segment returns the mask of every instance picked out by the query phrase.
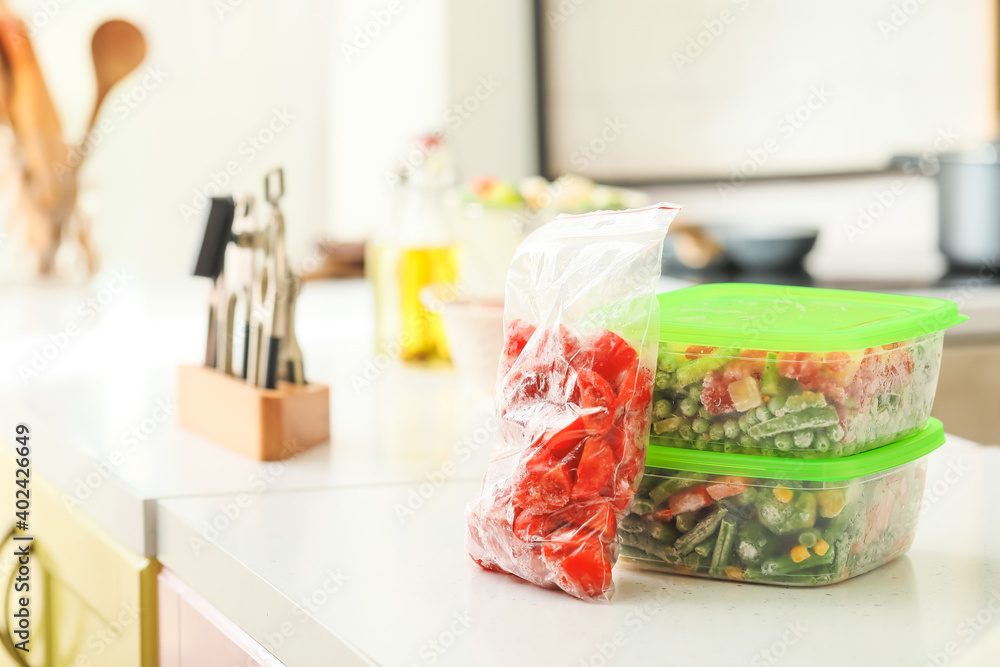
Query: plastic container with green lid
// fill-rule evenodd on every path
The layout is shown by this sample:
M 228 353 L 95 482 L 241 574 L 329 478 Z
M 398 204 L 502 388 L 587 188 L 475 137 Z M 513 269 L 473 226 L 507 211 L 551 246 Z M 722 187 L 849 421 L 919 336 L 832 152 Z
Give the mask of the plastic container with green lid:
M 921 431 L 893 444 L 861 454 L 834 460 L 798 460 L 689 450 L 651 445 L 647 454 L 645 471 L 630 513 L 619 524 L 622 561 L 638 568 L 748 582 L 812 587 L 838 582 L 874 569 L 906 552 L 912 542 L 923 497 L 927 456 L 945 441 L 941 422 L 932 418 Z
M 699 450 L 810 459 L 848 456 L 893 442 L 918 431 L 928 420 L 937 386 L 944 330 L 967 319 L 952 301 L 922 297 L 758 284 L 711 284 L 660 294 L 660 340 L 651 429 L 652 443 Z

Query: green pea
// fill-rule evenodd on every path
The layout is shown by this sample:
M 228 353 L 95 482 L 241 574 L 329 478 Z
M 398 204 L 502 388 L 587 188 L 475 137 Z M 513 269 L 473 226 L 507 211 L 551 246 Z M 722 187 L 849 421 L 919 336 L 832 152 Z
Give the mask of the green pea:
M 709 420 L 711 419 L 713 415 L 711 413 L 708 409 L 704 407 L 700 407 L 698 411 L 698 416 L 704 419 Z
M 728 420 L 723 425 L 726 439 L 733 440 L 739 437 L 740 431 L 740 427 L 737 420 Z
M 691 425 L 684 423 L 678 429 L 678 434 L 682 439 L 687 440 L 691 440 L 694 436 L 694 432 Z
M 658 370 L 655 375 L 654 384 L 654 389 L 658 391 L 666 390 L 671 385 L 671 377 L 666 373 Z
M 711 440 L 716 441 L 720 441 L 726 438 L 724 424 L 717 422 L 710 425 L 709 436 Z
M 698 411 L 699 405 L 697 400 L 688 396 L 680 402 L 679 409 L 682 414 L 689 417 L 696 415 Z
M 778 414 L 782 409 L 786 402 L 786 397 L 780 394 L 772 397 L 767 405 L 770 413 L 775 416 L 781 416 Z
M 757 407 L 754 413 L 758 421 L 761 422 L 766 421 L 772 417 L 770 411 L 764 405 L 760 405 L 762 406 Z
M 692 428 L 695 433 L 700 434 L 706 433 L 710 427 L 710 423 L 705 418 L 698 417 L 693 420 L 692 424 Z
M 652 410 L 653 420 L 656 421 L 665 419 L 671 415 L 672 411 L 670 402 L 664 399 L 661 399 L 654 402 Z

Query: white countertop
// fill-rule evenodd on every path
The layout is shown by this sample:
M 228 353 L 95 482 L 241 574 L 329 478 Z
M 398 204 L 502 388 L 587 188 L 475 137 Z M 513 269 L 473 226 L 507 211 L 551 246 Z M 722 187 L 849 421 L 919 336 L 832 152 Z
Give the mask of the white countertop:
M 434 490 L 414 513 L 401 519 L 398 510 L 418 487 L 409 485 L 271 493 L 256 498 L 238 510 L 233 496 L 169 500 L 160 504 L 160 559 L 282 661 L 291 666 L 316 664 L 317 656 L 332 656 L 328 664 L 376 663 L 382 665 L 662 665 L 709 667 L 715 665 L 923 665 L 934 652 L 958 651 L 948 665 L 977 665 L 1000 644 L 1000 540 L 993 511 L 1000 503 L 1000 449 L 988 449 L 955 438 L 931 456 L 926 507 L 910 554 L 868 574 L 830 587 L 795 589 L 644 573 L 619 566 L 615 571 L 616 594 L 610 604 L 587 603 L 501 575 L 482 571 L 465 556 L 463 507 L 478 489 L 475 482 L 449 482 Z M 963 471 L 956 480 L 945 474 L 950 468 Z M 221 529 L 216 535 L 205 529 L 212 523 Z
M 307 285 L 300 300 L 299 337 L 304 352 L 307 377 L 331 383 L 332 444 L 320 446 L 285 462 L 261 463 L 243 457 L 176 426 L 176 376 L 178 363 L 198 363 L 204 349 L 205 285 L 194 283 L 185 290 L 157 290 L 135 287 L 117 296 L 100 316 L 87 321 L 77 315 L 77 306 L 96 291 L 34 288 L 0 301 L 0 321 L 5 322 L 0 353 L 0 368 L 6 369 L 0 388 L 0 440 L 11 446 L 15 423 L 26 422 L 33 430 L 33 466 L 113 535 L 139 554 L 156 555 L 155 501 L 164 498 L 246 492 L 255 494 L 279 490 L 399 483 L 424 479 L 453 457 L 455 449 L 468 450 L 462 440 L 487 424 L 492 406 L 449 370 L 392 365 L 383 371 L 375 367 L 372 308 L 369 288 L 361 281 Z M 81 331 L 38 372 L 22 382 L 18 370 L 70 323 L 78 324 Z M 452 479 L 478 480 L 490 452 L 479 447 L 447 474 Z M 129 434 L 137 426 L 142 440 Z

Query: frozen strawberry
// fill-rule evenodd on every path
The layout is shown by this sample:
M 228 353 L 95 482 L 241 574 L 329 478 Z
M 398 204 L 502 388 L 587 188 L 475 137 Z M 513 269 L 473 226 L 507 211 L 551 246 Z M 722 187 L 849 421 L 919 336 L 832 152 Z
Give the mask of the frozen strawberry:
M 620 336 L 612 332 L 602 329 L 593 334 L 582 347 L 577 358 L 577 365 L 583 368 L 589 368 L 603 377 L 617 394 L 621 385 L 638 365 L 638 354 L 635 349 Z
M 617 399 L 611 387 L 603 377 L 592 371 L 582 369 L 578 371 L 577 386 L 579 394 L 579 404 L 584 425 L 589 434 L 602 435 L 611 428 L 617 407 Z
M 609 482 L 614 472 L 615 463 L 611 448 L 602 436 L 591 436 L 584 441 L 583 450 L 576 474 L 576 481 L 572 491 L 572 497 L 576 499 L 596 496 Z
M 515 361 L 524 349 L 535 330 L 534 326 L 520 319 L 514 319 L 506 328 L 504 340 L 504 346 L 501 359 L 501 365 L 504 369 L 504 375 L 513 366 Z
M 729 384 L 721 373 L 714 371 L 705 376 L 701 397 L 701 402 L 712 415 L 719 415 L 734 412 L 735 406 L 728 390 Z

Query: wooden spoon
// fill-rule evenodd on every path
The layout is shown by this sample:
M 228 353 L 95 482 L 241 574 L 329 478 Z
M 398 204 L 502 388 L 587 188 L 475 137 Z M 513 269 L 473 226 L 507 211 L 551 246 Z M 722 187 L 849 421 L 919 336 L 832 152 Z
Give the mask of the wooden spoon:
M 88 136 L 95 124 L 101 107 L 110 90 L 125 77 L 140 65 L 146 54 L 146 41 L 140 30 L 134 25 L 126 21 L 117 19 L 106 22 L 97 28 L 92 38 L 91 51 L 97 79 L 97 96 L 87 130 Z

